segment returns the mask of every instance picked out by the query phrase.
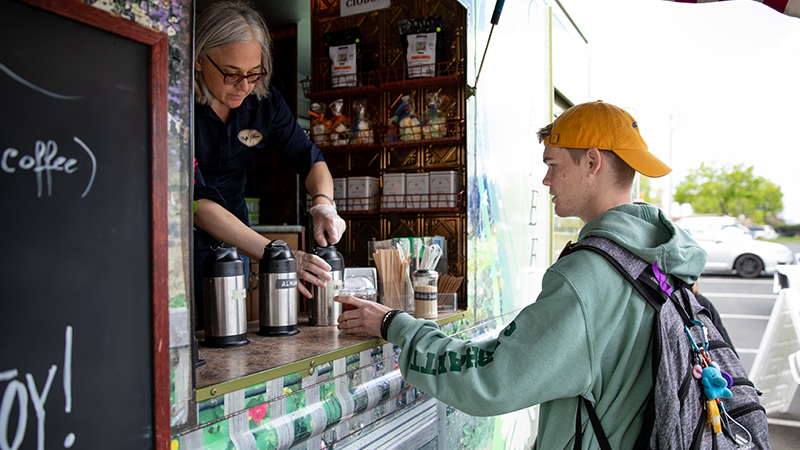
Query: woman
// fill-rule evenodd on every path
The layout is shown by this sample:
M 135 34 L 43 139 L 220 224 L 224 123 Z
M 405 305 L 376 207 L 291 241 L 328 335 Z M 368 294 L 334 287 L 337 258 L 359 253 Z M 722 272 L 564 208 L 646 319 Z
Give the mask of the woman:
M 271 41 L 267 25 L 259 13 L 247 3 L 239 1 L 215 2 L 198 17 L 196 24 L 195 49 L 195 155 L 196 163 L 194 195 L 197 208 L 194 214 L 196 224 L 194 265 L 195 273 L 195 298 L 202 298 L 202 263 L 209 249 L 222 241 L 241 248 L 246 256 L 261 258 L 267 240 L 250 229 L 244 193 L 246 170 L 257 157 L 266 152 L 278 152 L 294 167 L 314 200 L 310 209 L 316 242 L 321 246 L 338 242 L 345 229 L 345 222 L 338 216 L 333 198 L 332 178 L 321 152 L 308 138 L 299 126 L 277 90 L 268 84 L 272 70 Z M 330 268 L 321 258 L 294 250 L 299 278 L 324 287 Z M 197 304 L 198 329 L 203 329 L 203 308 L 201 300 Z M 311 292 L 299 284 L 301 294 L 311 298 Z

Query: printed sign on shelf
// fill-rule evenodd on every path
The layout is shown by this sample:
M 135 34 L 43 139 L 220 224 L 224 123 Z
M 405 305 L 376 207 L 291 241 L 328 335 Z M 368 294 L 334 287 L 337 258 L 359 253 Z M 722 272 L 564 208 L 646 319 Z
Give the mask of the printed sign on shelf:
M 340 16 L 342 17 L 383 9 L 390 7 L 390 0 L 340 0 Z

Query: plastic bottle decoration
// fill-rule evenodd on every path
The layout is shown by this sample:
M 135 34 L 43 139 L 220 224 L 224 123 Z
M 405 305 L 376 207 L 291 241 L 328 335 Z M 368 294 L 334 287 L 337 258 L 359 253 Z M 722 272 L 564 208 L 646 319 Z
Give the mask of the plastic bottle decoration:
M 407 94 L 401 97 L 401 104 L 390 121 L 398 127 L 397 133 L 400 141 L 418 140 L 422 138 L 422 130 L 420 126 L 420 122 L 416 114 L 414 104 L 413 98 Z
M 353 101 L 353 109 L 355 116 L 352 124 L 351 135 L 351 144 L 355 145 L 362 144 L 370 144 L 374 143 L 374 136 L 369 119 L 366 116 L 367 99 L 359 99 Z
M 319 147 L 327 146 L 330 145 L 330 135 L 331 131 L 329 122 L 325 117 L 327 106 L 324 102 L 311 103 L 311 111 L 308 111 L 312 117 L 311 121 L 313 142 Z
M 439 114 L 441 106 L 444 100 L 444 95 L 437 93 L 428 93 L 426 96 L 426 108 L 423 113 L 422 130 L 424 139 L 435 139 L 447 136 L 446 118 Z
M 343 99 L 339 99 L 332 102 L 330 106 L 332 117 L 330 123 L 330 127 L 332 131 L 331 138 L 331 143 L 333 146 L 348 145 L 350 141 L 350 132 L 351 122 L 342 112 L 344 103 Z

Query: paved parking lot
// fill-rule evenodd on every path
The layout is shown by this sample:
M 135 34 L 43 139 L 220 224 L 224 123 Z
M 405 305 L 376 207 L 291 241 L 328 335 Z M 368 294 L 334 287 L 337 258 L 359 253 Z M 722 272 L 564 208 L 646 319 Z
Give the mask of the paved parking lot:
M 698 285 L 698 290 L 712 301 L 718 311 L 746 370 L 751 368 L 769 319 L 777 294 L 773 292 L 773 277 L 767 276 L 751 280 L 747 280 L 731 275 L 704 275 Z M 770 439 L 773 450 L 800 450 L 800 390 L 799 388 L 786 414 L 770 414 L 768 418 L 770 423 Z

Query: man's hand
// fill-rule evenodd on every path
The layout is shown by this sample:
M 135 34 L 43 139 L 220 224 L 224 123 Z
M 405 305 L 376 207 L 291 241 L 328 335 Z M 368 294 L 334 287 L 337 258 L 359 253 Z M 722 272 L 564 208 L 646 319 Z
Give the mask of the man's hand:
M 355 308 L 343 312 L 338 318 L 338 329 L 342 330 L 349 334 L 364 334 L 376 337 L 381 337 L 380 329 L 383 318 L 391 309 L 386 306 L 376 302 L 361 299 L 353 296 L 346 295 L 344 296 L 335 296 L 334 300 Z

